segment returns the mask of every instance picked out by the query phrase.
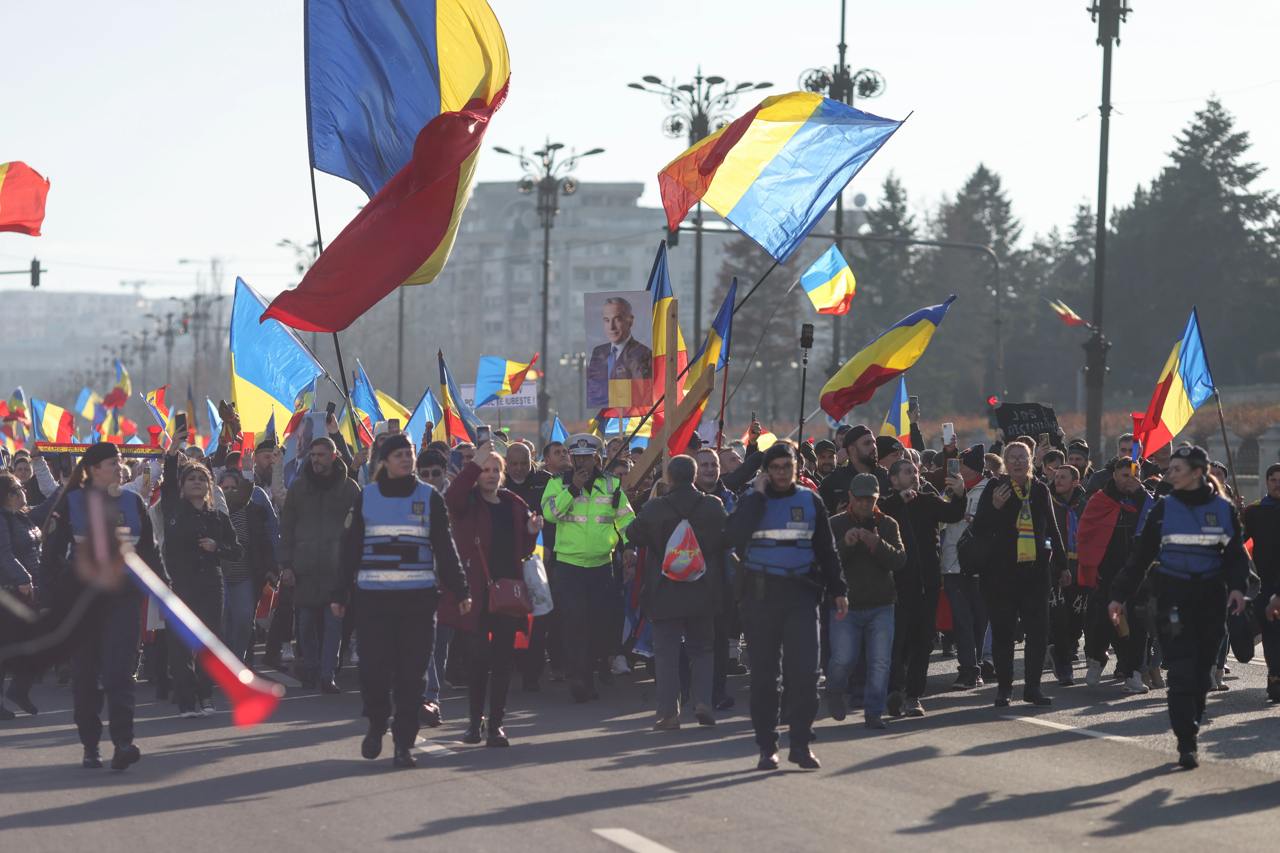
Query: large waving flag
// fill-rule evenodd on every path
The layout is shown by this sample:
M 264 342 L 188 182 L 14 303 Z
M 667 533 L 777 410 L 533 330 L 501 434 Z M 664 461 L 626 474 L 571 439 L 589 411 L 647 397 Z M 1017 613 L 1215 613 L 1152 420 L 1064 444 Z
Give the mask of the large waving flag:
M 307 331 L 340 331 L 400 285 L 432 282 L 445 265 L 471 191 L 481 143 L 492 116 L 506 97 L 510 69 L 506 41 L 496 18 L 485 0 L 436 0 L 432 3 L 368 3 L 355 0 L 310 0 L 307 19 L 308 99 L 314 166 L 360 184 L 373 197 L 308 270 L 299 286 L 278 296 L 263 315 Z
M 372 441 L 374 426 L 380 421 L 386 420 L 378 401 L 374 386 L 369 379 L 360 361 L 356 358 L 356 367 L 353 385 L 351 391 L 351 402 L 354 407 L 357 418 L 362 428 L 362 433 L 366 433 L 365 443 Z
M 31 398 L 31 412 L 33 436 L 36 441 L 60 443 L 70 443 L 74 437 L 75 427 L 73 414 L 64 408 L 40 399 Z
M 429 386 L 424 392 L 414 410 L 405 422 L 404 431 L 416 447 L 437 440 L 447 442 L 443 412 Z M 426 435 L 427 425 L 431 425 L 432 431 L 431 435 Z
M 535 353 L 530 362 L 522 363 L 497 356 L 481 355 L 478 363 L 475 390 L 475 408 L 479 409 L 488 403 L 517 392 L 522 385 L 532 366 L 537 362 L 539 354 Z
M 446 435 L 451 442 L 466 441 L 475 441 L 477 427 L 483 424 L 470 408 L 464 402 L 444 359 L 442 351 L 438 351 L 438 356 L 442 399 L 441 404 Z
M 45 205 L 50 182 L 20 160 L 0 164 L 0 231 L 18 232 L 32 236 L 40 236 L 40 230 L 45 214 Z
M 704 202 L 754 240 L 779 262 L 785 262 L 845 187 L 903 122 L 878 117 L 813 93 L 795 92 L 767 98 L 745 115 L 691 147 L 659 172 L 659 183 L 669 228 L 674 230 L 698 201 Z
M 835 243 L 801 275 L 800 282 L 819 314 L 841 315 L 847 314 L 856 289 L 856 281 L 851 269 Z
M 237 278 L 230 327 L 230 357 L 232 398 L 238 409 L 243 431 L 260 432 L 273 413 L 278 413 L 280 423 L 290 419 L 297 393 L 325 371 L 289 329 L 275 321 L 258 322 L 265 306 L 262 300 L 242 279 Z
M 1194 307 L 1182 338 L 1176 343 L 1165 364 L 1148 407 L 1140 422 L 1135 424 L 1135 443 L 1141 442 L 1143 454 L 1147 457 L 1170 443 L 1186 425 L 1198 407 L 1215 394 L 1215 385 L 1210 372 L 1198 323 L 1198 316 Z
M 897 322 L 849 360 L 824 386 L 820 394 L 821 408 L 833 418 L 840 420 L 855 406 L 870 400 L 875 390 L 905 372 L 920 358 L 956 297 L 952 295 L 943 303 L 918 310 Z
M 106 407 L 112 409 L 124 408 L 132 394 L 132 386 L 129 374 L 120 360 L 115 360 L 116 381 L 114 386 L 108 393 L 103 401 Z
M 898 388 L 894 398 L 891 403 L 884 422 L 878 435 L 896 437 L 904 447 L 911 447 L 910 431 L 909 398 L 905 382 L 905 376 L 900 376 Z
M 706 370 L 713 370 L 718 372 L 727 366 L 730 352 L 733 311 L 736 303 L 737 280 L 735 276 L 714 319 L 706 340 L 691 364 L 686 377 L 687 384 L 691 387 L 696 384 Z M 686 420 L 671 431 L 667 447 L 670 455 L 684 453 L 701 420 L 707 404 L 706 399 Z
M 677 377 L 677 393 L 683 392 L 684 380 L 681 375 L 686 366 L 688 357 L 681 329 L 676 328 L 677 352 L 667 353 L 668 339 L 667 313 L 674 297 L 668 267 L 666 242 L 662 241 L 659 245 L 646 290 L 652 293 L 653 300 L 652 315 L 652 350 L 653 356 L 651 400 L 641 399 L 638 409 L 625 412 L 613 412 L 609 414 L 640 414 L 665 393 L 666 378 L 669 371 L 674 371 Z M 665 410 L 675 411 L 678 400 L 664 400 L 651 417 L 655 431 L 662 429 Z M 611 399 L 614 384 L 618 380 L 610 380 Z M 629 384 L 631 380 L 622 380 Z

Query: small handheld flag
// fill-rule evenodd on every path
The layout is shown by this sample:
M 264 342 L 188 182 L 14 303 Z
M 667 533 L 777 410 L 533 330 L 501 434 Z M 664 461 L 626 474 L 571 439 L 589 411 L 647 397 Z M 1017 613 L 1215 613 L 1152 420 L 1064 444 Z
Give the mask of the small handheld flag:
M 550 440 L 563 443 L 568 440 L 568 432 L 557 415 L 554 417 L 550 434 Z
M 847 314 L 856 289 L 856 280 L 847 262 L 836 245 L 834 244 L 801 275 L 800 282 L 819 314 L 841 315 Z
M 903 447 L 911 447 L 909 407 L 909 399 L 905 382 L 905 376 L 901 376 L 896 394 L 890 406 L 883 425 L 878 435 L 896 437 Z

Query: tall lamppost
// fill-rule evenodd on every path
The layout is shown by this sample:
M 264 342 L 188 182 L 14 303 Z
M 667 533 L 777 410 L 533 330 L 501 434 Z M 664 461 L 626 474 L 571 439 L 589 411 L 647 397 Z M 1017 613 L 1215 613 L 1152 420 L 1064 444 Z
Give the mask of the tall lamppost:
M 739 95 L 748 91 L 772 87 L 770 82 L 742 82 L 731 85 L 719 76 L 703 76 L 699 66 L 692 83 L 664 83 L 658 76 L 648 75 L 641 78 L 643 82 L 628 83 L 629 88 L 659 95 L 672 111 L 663 122 L 664 133 L 671 138 L 686 137 L 690 147 L 728 123 L 730 110 Z M 695 207 L 694 336 L 702 336 L 702 309 L 703 301 L 702 278 L 702 205 L 700 201 Z
M 1112 45 L 1119 43 L 1120 24 L 1125 21 L 1131 10 L 1128 0 L 1096 0 L 1088 10 L 1098 25 L 1097 41 L 1103 49 L 1101 116 L 1092 313 L 1092 334 L 1084 346 L 1086 354 L 1085 382 L 1086 388 L 1086 438 L 1096 460 L 1102 448 L 1102 419 L 1107 355 L 1110 345 L 1103 333 L 1106 246 L 1108 220 L 1107 203 L 1109 125 L 1111 110 Z
M 883 76 L 876 70 L 865 68 L 852 72 L 846 61 L 847 44 L 845 40 L 846 20 L 846 1 L 841 0 L 840 37 L 837 63 L 832 69 L 818 68 L 808 70 L 800 77 L 800 85 L 809 92 L 825 93 L 828 98 L 853 106 L 855 93 L 860 98 L 872 98 L 883 94 L 886 85 Z M 832 352 L 831 371 L 836 372 L 842 364 L 841 351 L 841 316 L 832 316 Z M 842 234 L 844 218 L 843 191 L 836 196 L 835 211 L 835 234 Z M 838 250 L 843 251 L 841 242 L 838 237 L 836 241 Z
M 548 139 L 543 147 L 526 156 L 523 148 L 517 153 L 500 146 L 493 147 L 496 152 L 516 158 L 525 174 L 516 186 L 522 194 L 536 193 L 537 203 L 536 207 L 543 233 L 540 353 L 548 352 L 550 253 L 550 235 L 559 206 L 559 195 L 572 195 L 577 189 L 577 182 L 569 176 L 582 158 L 603 153 L 604 148 L 594 148 L 579 154 L 572 151 L 563 159 L 558 159 L 559 153 L 566 147 L 561 143 L 553 143 Z M 546 359 L 538 390 L 538 418 L 541 435 L 548 436 L 549 378 L 546 368 L 550 359 Z

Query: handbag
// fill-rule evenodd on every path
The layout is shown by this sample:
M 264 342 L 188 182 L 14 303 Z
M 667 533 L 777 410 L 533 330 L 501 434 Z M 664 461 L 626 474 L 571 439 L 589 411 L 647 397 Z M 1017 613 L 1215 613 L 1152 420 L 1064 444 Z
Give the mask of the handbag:
M 546 615 L 553 611 L 554 605 L 550 586 L 542 559 L 536 553 L 525 560 L 523 564 L 524 582 L 529 594 L 532 615 L 536 617 Z
M 488 611 L 493 614 L 523 618 L 529 615 L 533 610 L 528 589 L 523 580 L 508 578 L 492 579 L 478 537 L 476 543 L 476 553 L 480 560 L 487 584 L 488 602 Z

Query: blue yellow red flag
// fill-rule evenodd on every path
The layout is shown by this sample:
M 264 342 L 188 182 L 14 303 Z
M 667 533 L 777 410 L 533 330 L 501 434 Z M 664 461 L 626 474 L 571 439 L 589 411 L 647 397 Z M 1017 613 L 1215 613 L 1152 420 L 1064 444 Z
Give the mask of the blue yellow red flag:
M 379 404 L 374 386 L 368 377 L 359 359 L 356 359 L 356 365 L 353 385 L 351 391 L 351 400 L 358 420 L 363 427 L 362 431 L 368 434 L 366 443 L 372 440 L 374 427 L 378 422 L 386 419 Z
M 132 393 L 132 387 L 130 375 L 120 359 L 115 359 L 115 366 L 116 379 L 115 384 L 105 397 L 103 401 L 107 408 L 115 409 L 124 407 Z
M 59 406 L 37 398 L 31 398 L 31 417 L 33 436 L 36 441 L 59 443 L 70 443 L 74 435 L 74 417 L 71 412 Z
M 696 384 L 706 370 L 712 369 L 718 372 L 726 367 L 729 361 L 733 312 L 736 304 L 737 281 L 735 277 L 714 319 L 706 340 L 691 364 L 685 380 L 687 385 L 691 387 Z M 673 455 L 685 452 L 693 435 L 700 423 L 708 402 L 704 399 L 687 419 L 670 432 L 668 442 L 668 452 Z
M 172 433 L 174 411 L 167 398 L 168 385 L 163 385 L 158 388 L 144 393 L 143 398 L 153 418 L 165 433 Z
M 103 398 L 86 386 L 80 393 L 74 406 L 75 412 L 85 419 L 91 422 L 94 420 L 97 408 L 103 404 Z
M 952 295 L 944 303 L 921 309 L 898 321 L 845 363 L 824 386 L 820 394 L 820 406 L 830 417 L 840 420 L 855 406 L 868 401 L 876 389 L 902 374 L 920 358 L 956 297 Z
M 530 362 L 523 363 L 497 356 L 481 355 L 478 362 L 474 396 L 475 400 L 474 408 L 478 409 L 489 403 L 502 397 L 508 396 L 518 391 L 533 365 L 537 362 L 539 354 L 535 353 Z
M 470 408 L 466 405 L 445 361 L 442 351 L 438 351 L 441 392 L 441 405 L 446 434 L 450 442 L 475 441 L 478 427 L 483 424 Z
M 237 407 L 243 430 L 259 433 L 273 413 L 277 413 L 282 423 L 290 418 L 298 392 L 325 372 L 312 355 L 288 328 L 273 319 L 259 323 L 265 304 L 247 283 L 237 277 L 230 326 L 230 365 L 232 398 Z
M 443 420 L 443 412 L 430 387 L 427 387 L 405 424 L 404 431 L 416 446 L 423 446 L 431 441 L 448 441 Z M 429 424 L 433 432 L 429 435 L 425 434 Z
M 784 263 L 851 180 L 903 123 L 876 116 L 814 93 L 794 92 L 767 98 L 748 113 L 688 149 L 659 172 L 659 183 L 669 228 L 675 230 L 695 203 L 701 200 L 759 244 L 778 261 Z
M 911 447 L 910 431 L 909 398 L 905 382 L 905 376 L 900 376 L 898 388 L 894 398 L 889 407 L 884 423 L 879 431 L 879 435 L 897 438 L 904 447 Z
M 1215 384 L 1210 371 L 1198 322 L 1198 312 L 1193 308 L 1182 337 L 1174 346 L 1163 369 L 1150 402 L 1139 423 L 1135 425 L 1135 442 L 1141 442 L 1143 454 L 1148 457 L 1170 443 L 1187 424 L 1197 408 L 1215 394 Z
M 819 314 L 841 315 L 847 314 L 856 289 L 856 281 L 853 273 L 837 245 L 833 244 L 801 275 L 800 282 Z

